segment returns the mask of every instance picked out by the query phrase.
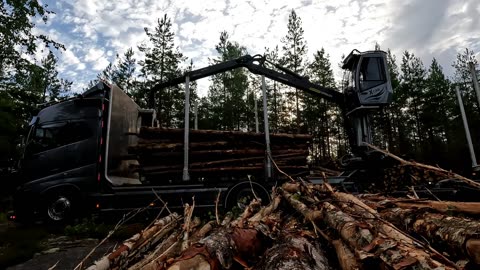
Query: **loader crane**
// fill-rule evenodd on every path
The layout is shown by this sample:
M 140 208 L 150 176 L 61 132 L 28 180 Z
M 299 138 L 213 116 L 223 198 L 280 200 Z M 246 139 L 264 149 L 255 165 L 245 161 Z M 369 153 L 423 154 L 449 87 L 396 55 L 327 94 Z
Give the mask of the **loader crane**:
M 362 52 L 354 50 L 344 59 L 342 68 L 345 72 L 342 90 L 325 87 L 313 83 L 309 79 L 270 61 L 262 55 L 246 55 L 238 58 L 188 72 L 171 80 L 157 84 L 152 88 L 154 92 L 166 87 L 173 86 L 184 82 L 187 78 L 192 81 L 239 68 L 245 68 L 255 74 L 264 76 L 270 79 L 295 88 L 337 104 L 341 110 L 352 150 L 353 155 L 344 159 L 343 163 L 348 163 L 362 161 L 366 151 L 364 143 L 372 143 L 372 133 L 369 120 L 369 114 L 391 103 L 393 92 L 387 67 L 386 53 L 382 51 L 370 51 Z M 273 65 L 274 69 L 266 65 Z

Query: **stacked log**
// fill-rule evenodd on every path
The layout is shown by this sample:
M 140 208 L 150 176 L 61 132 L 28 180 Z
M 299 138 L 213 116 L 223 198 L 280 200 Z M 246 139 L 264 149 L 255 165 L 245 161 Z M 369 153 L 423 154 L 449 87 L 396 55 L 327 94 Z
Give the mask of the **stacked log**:
M 189 170 L 191 177 L 219 176 L 254 175 L 262 176 L 265 171 L 266 154 L 265 149 L 265 139 L 263 134 L 259 133 L 232 131 L 200 130 L 191 130 L 189 148 Z M 129 147 L 129 153 L 138 157 L 138 165 L 135 169 L 147 178 L 153 179 L 160 176 L 181 177 L 183 168 L 184 148 L 184 129 L 142 128 L 139 134 L 138 144 Z M 272 155 L 280 169 L 290 174 L 299 175 L 308 173 L 307 161 L 309 142 L 312 136 L 301 134 L 270 134 Z
M 237 218 L 232 218 L 232 213 L 226 214 L 222 222 L 220 217 L 202 224 L 198 219 L 192 218 L 193 206 L 187 206 L 184 217 L 172 214 L 154 223 L 142 232 L 128 240 L 115 251 L 98 260 L 90 269 L 203 269 L 207 270 L 220 269 L 382 269 L 480 269 L 480 203 L 437 202 L 433 201 L 391 198 L 378 195 L 365 195 L 357 196 L 333 190 L 328 184 L 316 185 L 301 181 L 286 183 L 272 191 L 270 204 L 262 206 L 255 198 Z M 177 225 L 183 221 L 183 226 Z

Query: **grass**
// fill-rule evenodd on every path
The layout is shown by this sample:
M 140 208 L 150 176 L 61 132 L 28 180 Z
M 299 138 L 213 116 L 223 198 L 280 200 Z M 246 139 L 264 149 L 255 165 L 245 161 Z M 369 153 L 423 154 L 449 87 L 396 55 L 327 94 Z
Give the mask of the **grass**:
M 6 213 L 0 212 L 0 224 L 4 224 L 8 222 L 7 215 Z
M 85 218 L 81 222 L 74 225 L 67 225 L 64 230 L 64 235 L 74 238 L 91 238 L 102 239 L 108 235 L 108 233 L 116 226 L 113 224 L 106 224 L 102 222 L 98 222 L 92 218 Z M 115 231 L 111 238 L 118 240 L 125 240 L 129 238 L 144 228 L 146 224 L 136 223 L 126 224 L 123 225 Z

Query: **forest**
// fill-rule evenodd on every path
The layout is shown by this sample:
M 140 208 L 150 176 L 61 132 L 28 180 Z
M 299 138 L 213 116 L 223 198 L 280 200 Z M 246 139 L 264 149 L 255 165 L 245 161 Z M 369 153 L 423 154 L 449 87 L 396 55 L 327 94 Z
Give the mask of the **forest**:
M 454 70 L 453 76 L 446 76 L 434 55 L 431 63 L 425 63 L 411 51 L 405 50 L 402 55 L 394 55 L 389 48 L 382 48 L 380 44 L 372 44 L 372 50 L 386 50 L 388 57 L 389 70 L 394 92 L 394 99 L 391 105 L 383 109 L 371 119 L 374 125 L 374 144 L 407 159 L 412 159 L 461 172 L 469 171 L 471 164 L 454 87 L 460 86 L 475 148 L 480 151 L 480 112 L 468 67 L 469 62 L 473 62 L 478 71 L 478 64 L 473 51 L 468 48 L 458 48 L 457 56 L 451 64 Z M 21 1 L 2 1 L 0 9 L 0 39 L 2 50 L 0 54 L 0 147 L 1 167 L 11 167 L 20 156 L 20 150 L 28 131 L 28 122 L 43 104 L 67 98 L 88 89 L 72 89 L 72 82 L 59 76 L 57 54 L 65 50 L 65 45 L 37 32 L 31 18 L 41 18 L 45 24 L 50 18 L 52 12 L 35 0 Z M 159 126 L 168 128 L 183 127 L 184 99 L 183 85 L 166 88 L 157 93 L 151 90 L 153 85 L 167 81 L 191 69 L 202 68 L 182 54 L 174 41 L 175 35 L 169 15 L 165 14 L 158 19 L 156 24 L 145 28 L 146 42 L 118 54 L 115 60 L 89 82 L 89 88 L 101 80 L 118 85 L 142 107 L 156 109 Z M 314 140 L 310 150 L 310 159 L 313 164 L 321 164 L 340 157 L 349 151 L 342 119 L 338 108 L 322 99 L 308 95 L 295 89 L 267 80 L 268 111 L 271 133 L 305 133 L 313 135 Z M 211 82 L 206 95 L 200 97 L 195 81 L 191 86 L 191 104 L 198 105 L 198 129 L 255 131 L 255 107 L 262 117 L 261 83 L 260 79 L 242 68 L 210 77 Z M 312 82 L 323 86 L 341 89 L 342 83 L 341 78 L 335 78 L 332 66 L 341 64 L 332 62 L 325 48 L 309 48 L 304 35 L 301 17 L 292 9 L 281 39 L 278 46 L 267 48 L 262 52 L 250 52 L 228 32 L 221 32 L 215 48 L 217 55 L 209 60 L 211 65 L 247 54 L 264 54 L 268 60 L 279 64 L 303 76 L 308 76 Z M 45 58 L 34 59 L 41 42 L 50 50 Z M 135 55 L 136 48 L 145 56 L 140 58 Z

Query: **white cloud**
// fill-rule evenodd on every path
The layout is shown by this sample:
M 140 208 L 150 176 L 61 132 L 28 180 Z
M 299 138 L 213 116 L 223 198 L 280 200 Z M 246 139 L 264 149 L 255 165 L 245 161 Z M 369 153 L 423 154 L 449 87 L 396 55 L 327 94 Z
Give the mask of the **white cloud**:
M 100 57 L 94 62 L 92 68 L 93 70 L 98 72 L 103 70 L 107 67 L 110 62 L 104 57 Z
M 84 63 L 81 63 L 77 65 L 76 70 L 85 70 L 86 66 Z
M 247 47 L 250 54 L 263 53 L 265 47 L 273 47 L 280 44 L 280 39 L 287 34 L 288 15 L 293 7 L 302 20 L 310 57 L 323 46 L 330 57 L 337 76 L 340 72 L 336 65 L 341 59 L 342 54 L 347 54 L 353 49 L 370 50 L 377 41 L 385 49 L 390 47 L 400 60 L 402 51 L 408 49 L 423 58 L 427 67 L 432 57 L 437 56 L 447 73 L 451 73 L 450 63 L 455 59 L 455 52 L 467 47 L 480 52 L 480 38 L 477 33 L 480 23 L 480 2 L 476 0 L 451 1 L 447 0 L 398 1 L 390 0 L 346 0 L 332 1 L 322 0 L 300 1 L 281 0 L 247 1 L 232 0 L 228 1 L 193 1 L 187 0 L 165 1 L 143 0 L 120 0 L 113 2 L 109 0 L 59 0 L 54 2 L 49 5 L 56 8 L 57 16 L 51 19 L 51 24 L 45 27 L 50 36 L 67 45 L 68 49 L 61 55 L 61 66 L 66 72 L 69 68 L 83 71 L 68 79 L 78 81 L 78 85 L 93 78 L 118 54 L 123 54 L 128 48 L 133 47 L 137 57 L 141 57 L 136 46 L 147 40 L 143 27 L 154 28 L 158 19 L 166 13 L 172 19 L 173 28 L 176 32 L 176 43 L 184 55 L 192 59 L 198 68 L 208 65 L 208 59 L 215 56 L 214 46 L 218 41 L 220 32 L 226 30 L 231 34 L 232 39 Z M 200 91 L 205 95 L 209 80 L 202 80 L 199 84 Z
M 75 55 L 71 49 L 67 48 L 66 50 L 62 52 L 62 59 L 65 63 L 70 64 L 76 64 L 80 63 L 80 62 L 79 58 Z
M 85 61 L 90 62 L 96 61 L 101 57 L 104 55 L 104 51 L 100 49 L 92 48 L 90 48 L 84 58 Z

